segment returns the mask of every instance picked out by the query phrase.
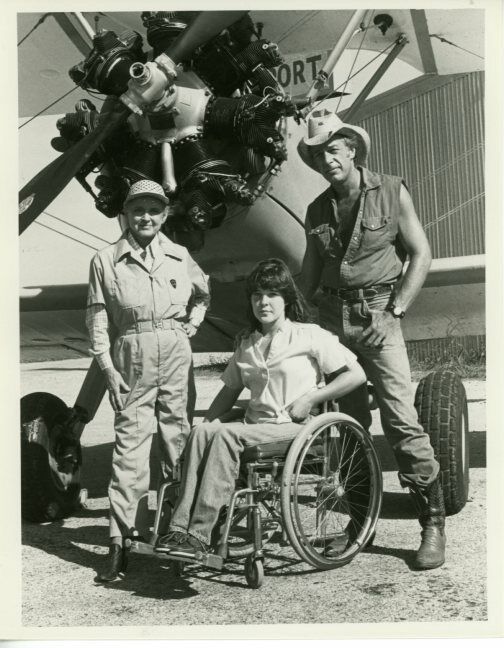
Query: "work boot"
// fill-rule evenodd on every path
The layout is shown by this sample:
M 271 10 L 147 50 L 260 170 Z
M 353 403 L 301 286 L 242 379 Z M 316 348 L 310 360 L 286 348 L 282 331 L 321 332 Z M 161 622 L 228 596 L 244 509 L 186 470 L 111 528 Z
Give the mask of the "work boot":
M 410 490 L 419 514 L 419 521 L 422 528 L 421 535 L 421 544 L 415 557 L 414 567 L 421 570 L 434 569 L 441 566 L 445 561 L 445 511 L 443 494 L 440 480 L 438 478 L 426 488 L 411 487 Z
M 111 544 L 109 548 L 108 561 L 108 567 L 103 571 L 98 572 L 95 580 L 98 582 L 112 582 L 118 579 L 120 575 L 125 573 L 127 568 L 127 556 L 126 551 L 120 544 Z

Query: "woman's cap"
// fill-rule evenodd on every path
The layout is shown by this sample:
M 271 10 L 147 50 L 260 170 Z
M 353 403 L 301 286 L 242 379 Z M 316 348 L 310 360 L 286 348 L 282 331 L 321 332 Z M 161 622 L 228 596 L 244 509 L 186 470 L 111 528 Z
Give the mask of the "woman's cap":
M 160 200 L 163 204 L 168 205 L 170 200 L 166 196 L 162 187 L 157 183 L 151 180 L 140 180 L 131 185 L 131 186 L 124 202 L 125 205 L 134 199 L 145 196 L 156 198 Z

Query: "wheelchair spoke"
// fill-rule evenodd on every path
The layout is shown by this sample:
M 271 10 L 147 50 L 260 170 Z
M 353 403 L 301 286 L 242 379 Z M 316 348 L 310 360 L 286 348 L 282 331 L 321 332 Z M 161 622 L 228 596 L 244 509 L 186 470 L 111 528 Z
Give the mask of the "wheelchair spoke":
M 338 414 L 333 414 L 329 425 L 308 428 L 303 443 L 298 442 L 285 465 L 290 471 L 289 478 L 284 480 L 282 495 L 282 509 L 286 518 L 286 529 L 293 546 L 301 557 L 317 567 L 326 569 L 345 564 L 362 548 L 375 526 L 381 502 L 381 470 L 370 439 L 358 424 L 339 419 Z M 312 459 L 314 454 L 318 456 L 317 460 Z

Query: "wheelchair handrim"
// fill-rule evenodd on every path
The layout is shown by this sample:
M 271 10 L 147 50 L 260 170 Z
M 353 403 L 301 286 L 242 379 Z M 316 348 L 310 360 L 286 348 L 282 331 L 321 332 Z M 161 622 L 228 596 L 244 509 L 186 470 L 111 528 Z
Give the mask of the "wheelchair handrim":
M 348 416 L 337 413 L 330 413 L 318 417 L 307 425 L 293 443 L 287 456 L 282 483 L 281 503 L 286 530 L 293 547 L 301 558 L 318 568 L 329 569 L 348 563 L 363 547 L 373 532 L 378 518 L 381 503 L 382 487 L 381 472 L 378 459 L 372 443 L 361 426 Z M 321 435 L 333 425 L 340 424 L 350 427 L 353 435 L 357 436 L 360 445 L 364 447 L 367 463 L 370 468 L 370 490 L 368 510 L 360 531 L 348 549 L 333 557 L 328 557 L 316 550 L 316 544 L 324 545 L 332 538 L 331 534 L 324 535 L 323 539 L 307 535 L 300 517 L 300 508 L 291 491 L 298 493 L 303 464 L 308 452 Z

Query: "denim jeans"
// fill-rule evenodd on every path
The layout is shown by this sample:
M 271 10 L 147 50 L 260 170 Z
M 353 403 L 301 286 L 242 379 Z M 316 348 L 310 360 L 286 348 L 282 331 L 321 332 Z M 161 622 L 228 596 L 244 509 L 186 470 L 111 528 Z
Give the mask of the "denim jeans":
M 246 446 L 253 446 L 261 443 L 293 439 L 302 428 L 301 424 L 294 423 L 272 424 L 246 424 L 242 422 L 221 423 L 219 420 L 208 423 L 202 423 L 193 428 L 187 444 L 183 465 L 180 495 L 172 514 L 170 525 L 170 529 L 187 532 L 209 545 L 211 533 L 217 521 L 221 508 L 228 503 L 235 488 L 235 482 L 238 476 L 240 456 Z
M 386 294 L 355 302 L 346 302 L 334 296 L 326 295 L 319 301 L 320 325 L 339 336 L 340 341 L 356 354 L 368 378 L 374 386 L 376 398 L 379 408 L 383 432 L 394 452 L 399 469 L 399 479 L 402 486 L 416 485 L 423 489 L 436 479 L 439 469 L 428 435 L 419 424 L 414 402 L 409 362 L 399 319 L 394 319 L 391 323 L 381 348 L 369 347 L 356 341 L 359 336 L 371 323 L 371 310 L 384 310 L 389 302 L 390 296 Z M 340 410 L 354 417 L 365 429 L 369 429 L 371 422 L 367 389 L 365 385 L 339 400 Z

